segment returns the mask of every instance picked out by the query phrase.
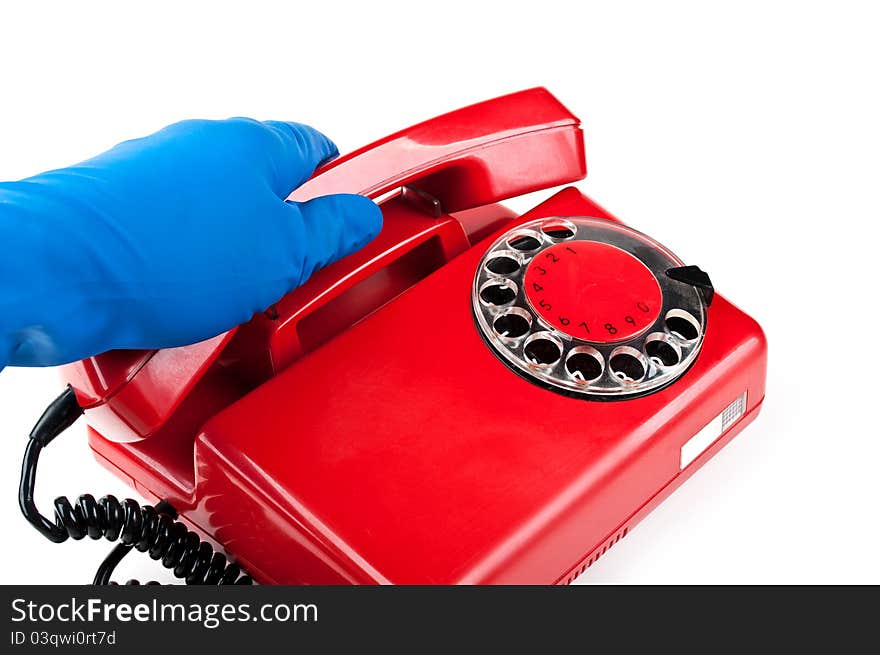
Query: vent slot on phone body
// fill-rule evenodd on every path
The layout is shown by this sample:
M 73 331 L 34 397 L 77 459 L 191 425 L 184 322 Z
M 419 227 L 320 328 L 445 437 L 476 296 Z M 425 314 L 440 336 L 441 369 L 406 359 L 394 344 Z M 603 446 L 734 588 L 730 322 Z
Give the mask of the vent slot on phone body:
M 627 535 L 629 528 L 624 527 L 607 540 L 599 547 L 593 551 L 589 558 L 584 560 L 579 566 L 575 566 L 573 570 L 557 584 L 569 585 L 595 563 L 602 556 L 606 553 L 618 542 Z

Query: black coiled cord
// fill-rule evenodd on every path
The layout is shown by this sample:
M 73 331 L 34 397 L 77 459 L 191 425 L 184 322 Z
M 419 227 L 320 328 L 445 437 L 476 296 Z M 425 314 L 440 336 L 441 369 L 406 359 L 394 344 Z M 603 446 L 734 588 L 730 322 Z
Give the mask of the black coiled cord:
M 66 497 L 56 497 L 54 504 L 54 522 L 39 513 L 34 501 L 37 466 L 42 449 L 76 420 L 82 413 L 72 389 L 68 387 L 46 410 L 31 433 L 24 456 L 19 491 L 19 505 L 26 519 L 41 533 L 53 542 L 60 543 L 70 538 L 77 540 L 85 538 L 121 541 L 104 561 L 95 576 L 94 584 L 111 584 L 110 577 L 116 565 L 133 549 L 148 553 L 153 560 L 161 560 L 163 565 L 188 584 L 252 584 L 251 578 L 243 574 L 238 565 L 227 561 L 226 557 L 177 520 L 177 513 L 169 503 L 162 501 L 156 506 L 142 505 L 132 499 L 118 500 L 110 495 L 97 499 L 87 494 L 79 496 L 74 504 Z M 127 584 L 140 584 L 134 580 Z

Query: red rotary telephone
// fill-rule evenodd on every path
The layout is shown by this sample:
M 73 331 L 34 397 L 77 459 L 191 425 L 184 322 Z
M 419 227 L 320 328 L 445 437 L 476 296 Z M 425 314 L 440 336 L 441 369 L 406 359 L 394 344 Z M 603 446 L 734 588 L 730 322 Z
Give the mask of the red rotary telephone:
M 362 193 L 380 202 L 385 224 L 379 237 L 363 250 L 329 266 L 247 324 L 199 344 L 157 351 L 111 351 L 65 367 L 65 375 L 88 419 L 90 444 L 98 460 L 146 497 L 163 501 L 152 514 L 92 500 L 55 523 L 87 532 L 90 512 L 117 533 L 161 518 L 167 531 L 176 513 L 192 533 L 225 552 L 260 583 L 567 583 L 580 574 L 756 416 L 765 395 L 766 341 L 757 323 L 714 291 L 708 276 L 649 237 L 623 224 L 573 187 L 565 189 L 521 216 L 496 203 L 507 198 L 581 179 L 586 171 L 580 122 L 545 89 L 535 88 L 460 109 L 387 137 L 328 164 L 290 196 L 294 201 L 337 192 Z M 207 563 L 168 557 L 185 577 L 204 577 Z M 137 548 L 164 557 L 155 541 Z

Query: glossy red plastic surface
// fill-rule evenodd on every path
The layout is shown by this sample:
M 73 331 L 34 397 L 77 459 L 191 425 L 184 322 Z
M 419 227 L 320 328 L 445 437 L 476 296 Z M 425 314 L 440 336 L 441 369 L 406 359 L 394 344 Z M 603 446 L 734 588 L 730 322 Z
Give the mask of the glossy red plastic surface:
M 398 198 L 383 205 L 384 226 L 379 237 L 360 251 L 338 263 L 317 271 L 307 283 L 285 297 L 266 313 L 257 316 L 248 324 L 239 328 L 239 334 L 231 349 L 248 371 L 248 378 L 257 381 L 264 380 L 397 295 L 420 278 L 439 267 L 468 248 L 470 244 L 461 224 L 449 215 L 433 219 Z M 506 213 L 499 211 L 498 216 L 507 219 Z
M 668 389 L 639 399 L 606 403 L 571 398 L 543 389 L 510 372 L 481 340 L 470 313 L 468 291 L 482 248 L 473 248 L 325 347 L 318 349 L 207 423 L 195 446 L 203 494 L 228 498 L 209 518 L 224 525 L 234 553 L 273 582 L 548 583 L 561 579 L 588 553 L 624 527 L 646 502 L 679 477 L 680 446 L 746 390 L 749 410 L 756 409 L 764 395 L 764 341 L 759 326 L 718 295 L 712 305 L 702 353 L 690 371 Z M 597 212 L 578 192 L 564 192 L 530 216 Z M 259 540 L 234 517 L 245 506 L 259 515 Z
M 314 177 L 291 194 L 291 200 L 306 200 L 317 196 L 343 192 L 357 193 L 374 198 L 401 186 L 410 184 L 438 199 L 444 210 L 454 212 L 490 203 L 579 179 L 586 175 L 583 141 L 578 119 L 544 88 L 534 88 L 483 102 L 451 112 L 396 133 L 327 164 Z
M 693 368 L 668 389 L 636 400 L 604 403 L 568 398 L 529 383 L 508 370 L 478 337 L 469 309 L 468 291 L 482 248 L 476 246 L 329 343 L 301 359 L 209 421 L 188 451 L 195 459 L 194 484 L 187 494 L 166 482 L 164 470 L 140 450 L 153 444 L 115 444 L 93 434 L 91 444 L 98 454 L 138 482 L 147 495 L 171 498 L 189 521 L 226 548 L 263 582 L 316 583 L 563 583 L 588 564 L 754 417 L 763 398 L 767 347 L 756 323 L 718 294 L 711 308 L 703 349 Z M 678 467 L 682 445 L 745 390 L 748 413 L 682 472 Z M 564 212 L 608 216 L 572 188 L 562 192 L 523 219 Z
M 383 204 L 386 226 L 373 249 L 333 265 L 251 323 L 200 347 L 210 364 L 197 366 L 174 349 L 157 353 L 143 361 L 120 357 L 112 370 L 123 382 L 109 383 L 93 368 L 74 368 L 78 382 L 97 396 L 109 392 L 109 401 L 87 411 L 91 446 L 100 461 L 151 499 L 169 499 L 188 523 L 227 552 L 263 583 L 565 583 L 586 568 L 756 416 L 764 396 L 766 344 L 759 325 L 717 293 L 709 310 L 703 348 L 691 369 L 667 389 L 636 399 L 604 403 L 566 397 L 525 380 L 506 367 L 480 338 L 471 312 L 470 293 L 474 273 L 488 242 L 519 222 L 550 216 L 583 215 L 616 220 L 574 188 L 569 187 L 518 219 L 495 204 L 433 219 L 400 196 Z M 746 413 L 682 470 L 682 446 L 745 392 Z M 126 444 L 120 436 L 151 431 L 149 439 Z M 162 419 L 155 406 L 167 408 L 179 400 Z M 161 389 L 185 390 L 182 399 Z M 116 423 L 102 419 L 101 411 L 117 417 Z
M 215 365 L 233 369 L 246 385 L 261 382 L 322 341 L 356 321 L 447 260 L 511 216 L 510 211 L 492 204 L 505 198 L 583 178 L 586 172 L 582 135 L 578 120 L 545 89 L 536 88 L 479 103 L 418 124 L 329 163 L 290 196 L 298 201 L 329 193 L 350 192 L 377 197 L 407 184 L 434 204 L 431 212 L 419 211 L 403 200 L 383 204 L 384 228 L 369 247 L 328 267 L 245 326 L 200 344 L 162 351 L 161 357 L 150 351 L 113 351 L 68 366 L 65 374 L 83 405 L 93 409 L 93 424 L 116 441 L 136 441 L 157 435 L 173 418 L 173 413 Z M 361 302 L 344 301 L 347 319 L 321 329 L 339 308 L 327 309 L 324 320 L 313 320 L 312 337 L 304 343 L 299 329 L 306 317 L 359 284 L 360 289 L 352 295 Z

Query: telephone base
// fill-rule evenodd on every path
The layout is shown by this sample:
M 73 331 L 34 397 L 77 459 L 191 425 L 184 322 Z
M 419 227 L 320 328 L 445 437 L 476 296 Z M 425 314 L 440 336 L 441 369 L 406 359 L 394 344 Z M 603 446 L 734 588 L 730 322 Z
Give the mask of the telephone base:
M 483 247 L 466 251 L 349 330 L 218 412 L 184 448 L 172 436 L 135 443 L 114 443 L 91 430 L 90 443 L 98 458 L 150 499 L 167 498 L 194 529 L 227 550 L 257 582 L 295 584 L 565 584 L 587 568 L 756 416 L 765 394 L 766 341 L 759 325 L 718 293 L 713 299 L 701 353 L 689 370 L 668 387 L 647 396 L 609 403 L 562 396 L 518 377 L 493 355 L 474 327 L 467 290 Z M 592 216 L 617 220 L 575 189 L 569 187 L 511 223 L 548 216 Z M 443 307 L 431 319 L 432 334 L 443 335 L 443 342 L 425 333 L 425 307 Z M 171 448 L 180 448 L 178 468 L 169 467 Z

